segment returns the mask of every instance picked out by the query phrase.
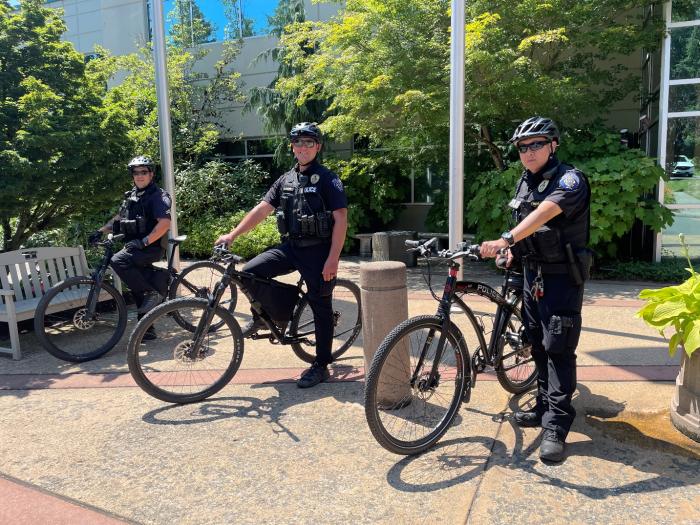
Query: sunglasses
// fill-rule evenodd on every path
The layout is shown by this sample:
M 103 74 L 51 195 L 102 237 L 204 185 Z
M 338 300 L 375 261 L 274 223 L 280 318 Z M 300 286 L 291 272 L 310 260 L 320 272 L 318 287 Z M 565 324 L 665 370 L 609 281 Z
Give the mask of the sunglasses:
M 311 139 L 295 139 L 291 141 L 292 146 L 299 147 L 310 148 L 314 147 L 317 143 L 315 140 Z
M 546 145 L 551 143 L 552 141 L 549 140 L 545 141 L 538 141 L 525 145 L 518 145 L 517 148 L 520 153 L 525 153 L 529 150 L 533 151 L 537 151 L 541 149 Z

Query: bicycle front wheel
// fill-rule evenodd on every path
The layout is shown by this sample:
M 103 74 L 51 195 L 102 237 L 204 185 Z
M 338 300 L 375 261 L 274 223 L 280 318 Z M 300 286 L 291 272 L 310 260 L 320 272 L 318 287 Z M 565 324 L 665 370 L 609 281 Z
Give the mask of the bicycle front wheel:
M 217 306 L 213 318 L 201 344 L 196 347 L 193 332 L 176 322 L 176 315 L 193 320 L 196 327 L 209 308 L 207 300 L 182 298 L 161 304 L 141 319 L 130 337 L 127 350 L 127 359 L 130 372 L 137 384 L 151 396 L 166 402 L 182 404 L 200 401 L 218 392 L 232 379 L 239 367 L 243 356 L 243 340 L 240 328 L 232 315 L 224 308 Z M 213 330 L 212 326 L 218 324 L 228 329 Z
M 443 333 L 442 322 L 435 316 L 420 316 L 405 321 L 396 327 L 383 341 L 373 359 L 366 377 L 365 398 L 365 413 L 372 434 L 385 449 L 398 454 L 411 455 L 423 452 L 435 444 L 450 427 L 460 406 L 468 381 L 470 368 L 469 355 L 458 329 L 453 324 L 447 334 Z M 438 353 L 438 344 L 444 334 L 444 345 Z
M 361 296 L 359 286 L 348 280 L 337 280 L 332 297 L 333 318 L 334 332 L 331 352 L 334 361 L 349 349 L 360 333 L 362 325 Z M 313 363 L 316 357 L 315 348 L 315 327 L 313 311 L 306 297 L 302 297 L 296 307 L 290 326 L 290 336 L 306 339 L 291 344 L 293 351 L 299 358 L 308 363 Z
M 113 286 L 103 281 L 98 289 L 93 277 L 77 276 L 62 281 L 48 291 L 38 303 L 34 321 L 34 328 L 37 339 L 48 352 L 59 359 L 76 363 L 88 361 L 102 356 L 114 347 L 121 338 L 127 326 L 127 308 L 123 297 Z M 97 295 L 97 300 L 91 312 L 87 303 L 92 289 Z
M 170 285 L 168 296 L 170 300 L 178 298 L 200 298 L 207 299 L 223 276 L 225 272 L 225 267 L 210 261 L 200 261 L 190 265 L 180 272 Z M 233 312 L 237 303 L 237 290 L 235 285 L 232 281 L 218 304 L 229 312 Z M 181 313 L 175 312 L 173 317 L 180 326 L 193 332 L 196 327 L 192 319 L 182 318 Z M 212 327 L 217 329 L 224 325 L 222 320 Z
M 519 394 L 528 390 L 537 381 L 537 369 L 531 354 L 531 345 L 527 338 L 519 308 L 515 308 L 509 313 L 503 313 L 509 317 L 498 339 L 498 353 L 500 366 L 496 366 L 496 374 L 499 382 L 506 391 L 515 394 Z

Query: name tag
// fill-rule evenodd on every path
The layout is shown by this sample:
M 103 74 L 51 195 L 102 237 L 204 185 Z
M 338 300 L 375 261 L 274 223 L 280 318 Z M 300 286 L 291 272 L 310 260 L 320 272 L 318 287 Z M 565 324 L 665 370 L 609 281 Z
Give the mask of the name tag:
M 315 186 L 309 186 L 311 187 L 306 187 L 303 189 L 304 193 L 316 193 L 317 191 L 317 187 Z

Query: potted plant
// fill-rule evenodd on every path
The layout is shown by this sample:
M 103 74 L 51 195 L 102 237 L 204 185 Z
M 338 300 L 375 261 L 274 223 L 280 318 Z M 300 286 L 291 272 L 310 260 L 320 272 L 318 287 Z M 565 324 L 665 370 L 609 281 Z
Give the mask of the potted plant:
M 676 381 L 676 388 L 671 405 L 671 420 L 676 428 L 696 441 L 700 441 L 700 274 L 695 271 L 690 261 L 688 250 L 683 234 L 679 234 L 684 253 L 689 265 L 690 278 L 681 284 L 657 289 L 645 289 L 640 292 L 639 298 L 649 302 L 637 312 L 636 316 L 641 318 L 649 325 L 658 329 L 663 336 L 666 328 L 671 328 L 673 333 L 669 341 L 669 355 L 674 356 L 679 346 L 684 349 L 680 371 Z

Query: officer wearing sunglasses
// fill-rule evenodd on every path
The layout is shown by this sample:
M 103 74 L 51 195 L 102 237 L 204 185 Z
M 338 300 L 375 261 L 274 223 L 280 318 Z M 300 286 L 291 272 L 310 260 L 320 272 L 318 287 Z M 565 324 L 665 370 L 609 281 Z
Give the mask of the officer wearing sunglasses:
M 293 126 L 289 135 L 292 151 L 298 163 L 275 182 L 263 199 L 230 233 L 218 238 L 216 244 L 230 244 L 237 237 L 249 231 L 274 211 L 283 243 L 259 255 L 246 264 L 243 269 L 260 277 L 271 278 L 298 270 L 307 285 L 307 294 L 314 316 L 316 343 L 316 362 L 303 373 L 297 383 L 300 388 L 311 387 L 329 379 L 328 365 L 332 362 L 331 351 L 333 332 L 332 292 L 337 274 L 340 254 L 345 240 L 347 225 L 347 200 L 342 183 L 338 176 L 320 164 L 317 157 L 322 147 L 322 134 L 316 123 L 303 122 Z M 266 296 L 272 302 L 280 303 L 280 298 L 268 293 L 260 282 L 252 282 L 247 290 L 263 305 L 268 314 L 275 305 L 266 306 Z M 265 326 L 253 311 L 253 320 L 243 328 L 243 335 L 247 337 Z
M 563 460 L 565 440 L 576 415 L 571 400 L 576 387 L 576 350 L 581 330 L 581 312 L 584 284 L 589 275 L 592 258 L 588 248 L 590 225 L 590 187 L 584 174 L 575 168 L 560 161 L 556 156 L 561 134 L 552 119 L 535 116 L 524 121 L 515 131 L 510 141 L 515 145 L 525 169 L 517 185 L 515 198 L 509 203 L 517 226 L 502 234 L 500 239 L 481 243 L 481 256 L 494 257 L 503 250 L 507 250 L 507 266 L 515 260 L 522 263 L 525 276 L 523 314 L 527 335 L 532 345 L 532 356 L 538 371 L 536 404 L 533 410 L 516 412 L 513 419 L 522 427 L 542 427 L 544 432 L 540 450 L 541 460 L 556 462 Z

